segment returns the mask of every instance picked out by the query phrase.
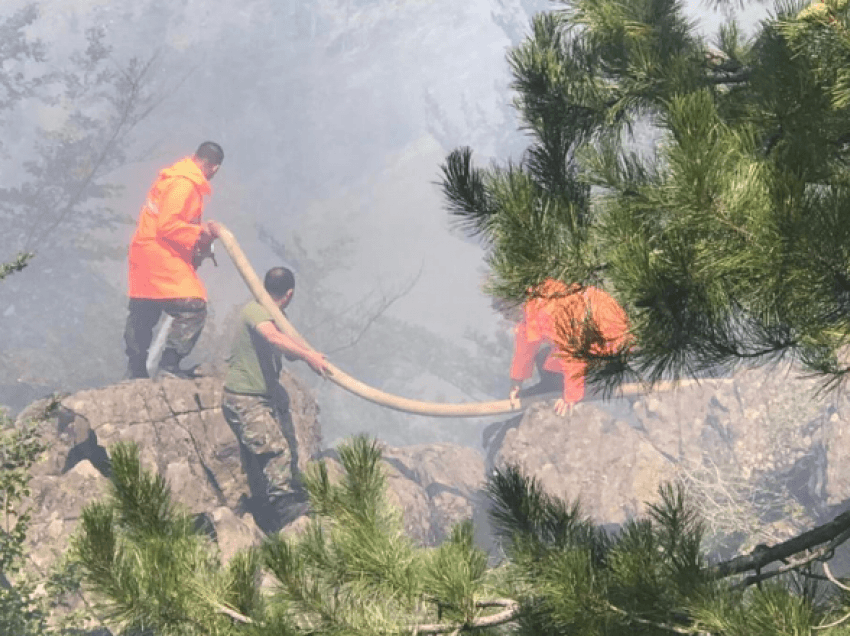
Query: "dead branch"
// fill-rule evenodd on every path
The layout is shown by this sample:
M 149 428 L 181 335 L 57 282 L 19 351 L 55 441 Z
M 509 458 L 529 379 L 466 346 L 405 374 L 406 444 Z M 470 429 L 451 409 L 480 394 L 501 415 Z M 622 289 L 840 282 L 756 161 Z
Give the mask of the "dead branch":
M 480 608 L 493 607 L 504 607 L 504 610 L 495 614 L 481 618 L 465 624 L 449 623 L 437 623 L 411 626 L 410 629 L 419 634 L 434 634 L 449 633 L 456 634 L 463 630 L 469 630 L 482 629 L 507 623 L 515 619 L 520 609 L 519 603 L 510 599 L 496 599 L 476 603 L 476 607 Z
M 850 587 L 843 584 L 838 581 L 831 572 L 827 562 L 823 562 L 824 571 L 828 579 L 844 591 L 850 591 Z M 839 625 L 850 619 L 850 613 L 847 613 L 842 617 L 828 624 L 813 626 L 812 629 L 819 630 L 828 629 Z
M 687 628 L 664 623 L 660 623 L 641 618 L 631 614 L 624 610 L 615 606 L 609 602 L 608 605 L 609 609 L 623 616 L 629 621 L 681 634 L 694 634 L 693 630 Z
M 476 608 L 504 607 L 504 611 L 463 624 L 452 623 L 415 625 L 410 627 L 414 634 L 433 634 L 448 633 L 457 634 L 464 630 L 482 629 L 499 625 L 509 622 L 515 618 L 519 611 L 520 607 L 518 603 L 510 599 L 496 599 L 476 603 Z M 226 606 L 217 604 L 216 609 L 219 613 L 227 615 L 232 619 L 243 624 L 254 624 L 253 620 Z
M 810 560 L 823 557 L 836 547 L 850 538 L 850 510 L 838 516 L 831 521 L 774 546 L 754 550 L 749 554 L 736 557 L 730 560 L 718 563 L 708 568 L 706 573 L 710 579 L 720 579 L 752 570 L 761 569 L 770 564 L 779 561 L 786 561 L 793 556 L 822 544 L 828 544 L 816 551 L 817 555 L 813 556 Z
M 423 269 L 421 265 L 418 273 L 404 289 L 390 297 L 385 297 L 379 305 L 361 328 L 357 335 L 346 344 L 327 351 L 327 356 L 352 347 L 358 343 L 366 332 L 377 319 L 382 315 L 397 301 L 408 294 L 417 283 L 422 273 Z

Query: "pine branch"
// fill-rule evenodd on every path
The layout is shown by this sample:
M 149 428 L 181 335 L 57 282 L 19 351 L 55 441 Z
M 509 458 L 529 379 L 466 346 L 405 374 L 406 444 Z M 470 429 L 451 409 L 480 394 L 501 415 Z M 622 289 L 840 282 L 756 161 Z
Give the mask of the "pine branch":
M 496 599 L 488 601 L 478 602 L 474 605 L 478 608 L 495 607 L 504 607 L 504 610 L 493 615 L 476 619 L 467 623 L 460 624 L 454 623 L 443 623 L 411 625 L 407 628 L 418 634 L 458 633 L 465 631 L 495 627 L 515 620 L 521 609 L 519 603 L 510 599 Z
M 215 605 L 216 612 L 223 614 L 240 623 L 245 624 L 255 624 L 254 620 L 242 614 L 231 608 L 221 605 Z
M 441 167 L 443 179 L 440 184 L 446 197 L 449 213 L 458 218 L 458 225 L 472 236 L 481 235 L 486 236 L 493 212 L 485 184 L 485 173 L 480 169 L 474 168 L 471 161 L 472 151 L 468 146 L 452 152 Z
M 15 260 L 9 263 L 0 263 L 0 282 L 9 275 L 13 273 L 22 271 L 27 265 L 29 261 L 34 257 L 34 253 L 29 252 L 18 255 Z
M 610 603 L 607 604 L 609 609 L 625 617 L 629 622 L 633 622 L 680 634 L 684 634 L 693 635 L 698 633 L 692 629 L 669 624 L 652 621 L 636 616 L 622 609 L 617 607 Z
M 823 543 L 827 544 L 805 559 L 800 561 L 795 567 L 803 565 L 827 554 L 836 547 L 850 539 L 850 510 L 838 516 L 833 520 L 772 547 L 759 548 L 747 555 L 742 555 L 709 567 L 705 573 L 711 579 L 720 579 L 751 570 L 759 570 L 772 563 L 788 559 L 793 556 Z

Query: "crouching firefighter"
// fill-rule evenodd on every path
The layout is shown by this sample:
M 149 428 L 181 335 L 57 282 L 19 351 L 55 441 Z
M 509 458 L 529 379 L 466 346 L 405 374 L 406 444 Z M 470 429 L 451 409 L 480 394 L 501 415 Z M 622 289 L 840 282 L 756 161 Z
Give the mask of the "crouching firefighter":
M 180 370 L 180 361 L 190 353 L 201 334 L 207 315 L 206 290 L 196 271 L 205 257 L 212 255 L 212 242 L 218 235 L 218 226 L 214 221 L 202 222 L 204 198 L 212 193 L 209 183 L 223 162 L 223 152 L 220 146 L 212 142 L 203 142 L 194 154 L 161 171 L 148 193 L 129 250 L 129 310 L 124 335 L 128 361 L 127 378 L 148 378 L 147 361 L 154 328 L 164 312 L 173 319 L 159 365 L 159 372 L 178 377 L 188 377 L 190 373 Z
M 554 405 L 555 412 L 562 416 L 571 413 L 574 405 L 584 397 L 587 362 L 571 352 L 558 335 L 558 327 L 568 330 L 569 340 L 582 341 L 589 327 L 587 321 L 591 321 L 598 340 L 591 348 L 593 354 L 612 354 L 626 344 L 630 339 L 627 315 L 613 297 L 596 287 L 573 284 L 569 286 L 558 280 L 546 279 L 543 283 L 528 289 L 527 299 L 522 308 L 522 318 L 515 328 L 515 348 L 510 370 L 512 385 L 509 396 L 510 400 L 562 389 L 562 396 Z M 523 381 L 531 377 L 535 361 L 545 356 L 539 369 L 540 383 L 525 390 L 521 389 Z

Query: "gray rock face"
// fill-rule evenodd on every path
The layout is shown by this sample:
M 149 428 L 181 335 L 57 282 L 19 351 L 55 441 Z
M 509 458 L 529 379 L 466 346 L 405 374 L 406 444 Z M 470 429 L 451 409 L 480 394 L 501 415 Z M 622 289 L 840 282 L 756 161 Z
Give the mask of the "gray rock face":
M 137 380 L 66 396 L 54 404 L 49 399 L 33 403 L 18 419 L 36 418 L 42 436 L 52 447 L 33 469 L 31 483 L 33 515 L 28 544 L 34 565 L 44 572 L 63 554 L 83 507 L 108 492 L 108 448 L 117 442 L 135 441 L 140 446 L 142 465 L 165 476 L 175 500 L 198 517 L 219 548 L 225 562 L 241 547 L 260 544 L 263 535 L 251 515 L 249 483 L 242 469 L 237 442 L 220 411 L 221 380 L 213 378 L 186 380 L 166 378 L 161 381 Z M 432 544 L 448 534 L 451 524 L 472 517 L 474 497 L 483 479 L 483 458 L 475 451 L 447 445 L 384 449 L 391 499 L 401 506 L 410 535 L 423 544 Z M 301 472 L 320 453 L 322 440 L 315 399 L 294 377 L 285 372 L 280 378 L 290 397 L 290 421 L 284 423 L 285 434 L 298 441 L 294 461 Z M 302 516 L 289 525 L 294 532 L 305 524 Z M 37 419 L 49 407 L 49 416 Z
M 384 449 L 384 458 L 389 468 L 388 473 L 392 497 L 406 512 L 416 510 L 417 514 L 405 514 L 406 530 L 410 535 L 423 544 L 432 545 L 439 543 L 445 538 L 453 525 L 473 517 L 481 488 L 484 484 L 484 462 L 479 453 L 472 449 L 445 444 L 434 444 Z
M 720 534 L 742 530 L 768 542 L 779 541 L 833 515 L 850 500 L 850 478 L 846 469 L 850 438 L 847 433 L 850 403 L 843 394 L 828 394 L 825 401 L 815 398 L 816 380 L 801 378 L 786 366 L 742 372 L 727 380 L 704 380 L 698 385 L 683 386 L 672 392 L 647 394 L 634 399 L 618 411 L 597 401 L 578 404 L 570 417 L 556 417 L 550 404 L 538 404 L 528 410 L 522 419 L 503 424 L 500 430 L 491 431 L 488 455 L 490 465 L 517 464 L 539 480 L 550 493 L 571 500 L 580 499 L 586 513 L 598 522 L 617 524 L 646 511 L 646 502 L 656 502 L 659 483 L 681 479 L 707 518 L 710 530 Z
M 646 511 L 646 503 L 656 501 L 660 482 L 682 480 L 717 536 L 740 530 L 759 541 L 774 543 L 836 514 L 850 502 L 850 483 L 845 458 L 850 455 L 850 399 L 831 393 L 829 402 L 812 399 L 816 383 L 777 369 L 745 372 L 730 380 L 709 380 L 668 393 L 651 393 L 617 405 L 591 401 L 578 404 L 570 417 L 556 417 L 550 404 L 536 404 L 525 413 L 487 431 L 487 459 L 475 450 L 443 443 L 383 449 L 391 500 L 401 507 L 407 533 L 421 544 L 432 545 L 444 539 L 453 524 L 472 517 L 483 528 L 486 514 L 485 475 L 495 465 L 518 464 L 553 494 L 568 500 L 581 499 L 585 512 L 600 523 L 617 524 Z M 258 544 L 262 537 L 250 513 L 248 483 L 241 466 L 236 440 L 220 413 L 220 380 L 206 378 L 195 380 L 134 381 L 63 397 L 39 427 L 53 448 L 33 470 L 32 501 L 35 512 L 30 540 L 34 563 L 43 570 L 63 552 L 83 506 L 105 493 L 106 448 L 118 441 L 135 441 L 141 446 L 143 464 L 165 476 L 177 501 L 205 521 L 225 560 L 242 546 Z M 317 406 L 311 394 L 289 374 L 281 376 L 291 398 L 291 436 L 298 441 L 297 466 L 303 471 L 312 458 L 324 456 L 333 472 L 340 469 L 332 450 L 322 450 Z M 33 404 L 21 417 L 44 411 L 47 401 Z M 306 522 L 300 516 L 285 531 L 298 532 Z M 744 504 L 731 506 L 732 497 Z

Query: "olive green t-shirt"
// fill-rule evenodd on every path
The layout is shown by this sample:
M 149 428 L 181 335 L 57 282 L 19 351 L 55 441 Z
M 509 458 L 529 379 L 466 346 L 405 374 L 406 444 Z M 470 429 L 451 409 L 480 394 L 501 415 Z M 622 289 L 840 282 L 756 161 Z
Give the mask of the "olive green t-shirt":
M 281 352 L 264 338 L 256 329 L 258 324 L 272 320 L 271 314 L 256 301 L 251 301 L 239 313 L 239 322 L 228 362 L 228 369 L 224 383 L 225 389 L 236 393 L 254 395 L 269 395 L 277 384 L 281 368 Z

